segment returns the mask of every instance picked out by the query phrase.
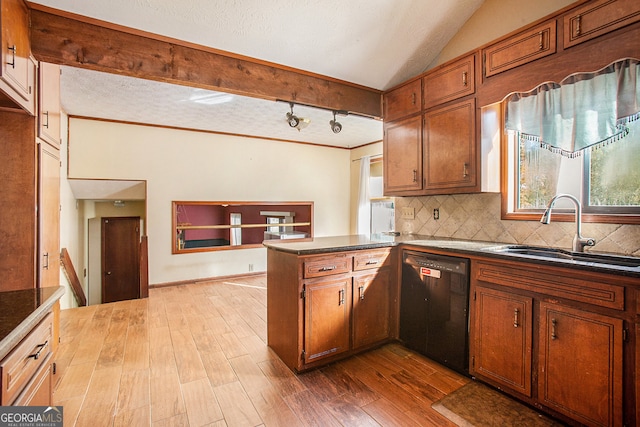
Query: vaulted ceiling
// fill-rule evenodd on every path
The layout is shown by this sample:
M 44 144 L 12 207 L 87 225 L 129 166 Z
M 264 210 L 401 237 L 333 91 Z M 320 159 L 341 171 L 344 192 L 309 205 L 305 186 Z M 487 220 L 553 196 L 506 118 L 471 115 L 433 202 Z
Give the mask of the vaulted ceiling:
M 105 2 L 79 0 L 37 0 L 32 3 L 139 30 L 291 68 L 304 73 L 324 76 L 381 91 L 394 86 L 426 70 L 446 44 L 481 4 L 484 0 L 356 0 L 348 1 L 326 0 L 234 0 L 216 1 L 194 0 L 112 0 Z M 353 115 L 336 117 L 344 128 L 339 135 L 330 130 L 331 110 L 294 105 L 295 114 L 312 120 L 309 126 L 300 131 L 290 128 L 285 121 L 285 114 L 290 111 L 289 103 L 236 95 L 230 97 L 206 90 L 73 67 L 64 66 L 61 87 L 62 104 L 67 114 L 241 134 L 343 147 L 358 146 L 382 139 L 382 124 L 379 120 Z

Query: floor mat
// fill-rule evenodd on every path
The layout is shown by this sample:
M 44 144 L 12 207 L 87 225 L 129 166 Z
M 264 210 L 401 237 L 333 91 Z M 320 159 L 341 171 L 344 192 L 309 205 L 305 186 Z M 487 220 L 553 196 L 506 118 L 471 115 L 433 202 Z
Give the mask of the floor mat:
M 433 404 L 432 407 L 448 419 L 459 426 L 469 427 L 500 426 L 507 426 L 530 427 L 563 426 L 564 424 L 555 421 L 529 407 L 522 404 L 478 382 L 472 381 Z

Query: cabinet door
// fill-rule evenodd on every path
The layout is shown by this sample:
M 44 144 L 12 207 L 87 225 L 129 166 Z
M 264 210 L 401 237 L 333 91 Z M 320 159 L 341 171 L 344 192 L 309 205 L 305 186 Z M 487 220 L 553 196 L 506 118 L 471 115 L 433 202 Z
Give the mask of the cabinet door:
M 422 120 L 419 115 L 402 121 L 386 123 L 384 133 L 383 157 L 384 193 L 388 196 L 400 194 L 405 191 L 420 190 L 422 186 Z
M 49 406 L 53 404 L 52 397 L 53 392 L 52 383 L 52 365 L 51 360 L 47 360 L 40 368 L 18 398 L 13 402 L 12 406 Z
M 60 204 L 60 168 L 59 151 L 45 143 L 39 143 L 39 206 L 38 210 L 39 234 L 39 287 L 59 286 L 60 263 L 59 232 Z
M 623 373 L 622 369 L 623 325 L 622 320 L 554 304 L 544 302 L 540 303 L 540 327 L 538 393 L 540 403 L 587 425 L 594 426 L 622 426 L 622 395 Z
M 425 109 L 471 94 L 475 93 L 475 55 L 471 55 L 442 68 L 429 73 L 423 78 L 424 96 L 423 105 Z
M 1 0 L 0 24 L 1 30 L 1 44 L 2 48 L 1 55 L 2 65 L 0 69 L 0 79 L 2 83 L 0 88 L 8 92 L 21 107 L 33 114 L 35 103 L 35 91 L 34 87 L 35 75 L 35 64 L 31 57 L 29 34 L 29 17 L 26 5 L 22 0 Z
M 365 274 L 353 276 L 353 312 L 352 316 L 353 322 L 352 326 L 353 332 L 353 349 L 385 340 L 389 337 L 390 284 L 390 269 L 384 269 L 374 270 Z
M 484 377 L 498 384 L 503 385 L 528 397 L 531 396 L 532 367 L 532 298 L 493 289 L 477 286 L 475 292 L 474 310 L 473 353 L 473 360 L 471 373 Z
M 421 80 L 417 80 L 390 91 L 383 94 L 383 106 L 384 110 L 383 115 L 385 121 L 390 122 L 414 114 L 419 113 L 421 109 Z
M 556 21 L 547 22 L 499 42 L 487 48 L 483 49 L 484 67 L 484 75 L 488 77 L 530 62 L 537 59 L 550 55 L 556 52 Z
M 567 48 L 640 20 L 640 3 L 636 0 L 596 0 L 573 10 L 564 17 L 564 48 Z
M 341 278 L 327 279 L 311 282 L 306 282 L 304 286 L 305 303 L 304 336 L 304 362 L 309 363 L 336 355 L 349 350 L 350 342 L 351 276 Z
M 458 188 L 472 189 L 476 184 L 475 103 L 475 99 L 460 102 L 426 113 L 423 132 L 423 138 L 424 166 L 423 170 L 424 180 L 424 188 L 430 194 Z
M 38 136 L 55 147 L 60 148 L 60 116 L 61 112 L 60 103 L 60 66 L 41 62 L 39 66 L 39 94 L 38 117 Z

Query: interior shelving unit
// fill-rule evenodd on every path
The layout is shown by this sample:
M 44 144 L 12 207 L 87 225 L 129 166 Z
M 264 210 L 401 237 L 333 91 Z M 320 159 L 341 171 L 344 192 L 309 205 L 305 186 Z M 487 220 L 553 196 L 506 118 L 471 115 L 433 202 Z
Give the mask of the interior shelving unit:
M 293 240 L 309 239 L 313 237 L 313 202 L 256 202 L 222 201 L 172 201 L 172 254 L 235 249 L 241 249 L 261 246 L 264 240 L 284 239 Z

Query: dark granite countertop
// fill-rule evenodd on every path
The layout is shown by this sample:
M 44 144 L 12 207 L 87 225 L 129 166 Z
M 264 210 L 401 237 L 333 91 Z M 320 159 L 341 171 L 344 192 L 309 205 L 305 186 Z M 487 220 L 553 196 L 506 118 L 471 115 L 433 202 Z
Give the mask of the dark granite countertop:
M 601 264 L 557 258 L 544 258 L 518 253 L 511 253 L 499 250 L 511 245 L 507 243 L 487 242 L 425 236 L 419 235 L 385 236 L 371 238 L 355 235 L 312 238 L 306 241 L 289 242 L 283 241 L 265 241 L 264 244 L 267 248 L 299 255 L 309 255 L 325 253 L 389 247 L 404 245 L 445 251 L 468 256 L 482 256 L 510 260 L 517 260 L 533 264 L 567 267 L 630 277 L 640 278 L 640 267 L 627 267 Z
M 45 316 L 51 309 L 55 302 L 61 298 L 65 291 L 63 286 L 53 287 L 37 288 L 22 290 L 0 292 L 0 359 L 4 358 Z

